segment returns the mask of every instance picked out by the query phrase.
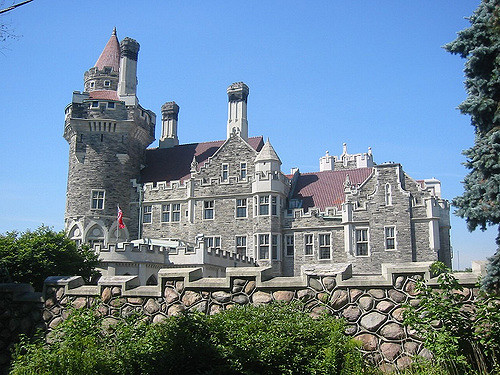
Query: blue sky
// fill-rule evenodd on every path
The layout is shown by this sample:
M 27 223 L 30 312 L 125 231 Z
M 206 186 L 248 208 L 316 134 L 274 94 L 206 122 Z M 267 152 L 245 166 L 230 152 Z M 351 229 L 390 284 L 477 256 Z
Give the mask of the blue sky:
M 249 134 L 268 136 L 283 162 L 283 172 L 297 166 L 304 172 L 319 170 L 319 158 L 328 150 L 335 155 L 342 153 L 342 143 L 347 141 L 349 152 L 365 152 L 370 145 L 376 162 L 398 161 L 412 177 L 418 179 L 435 177 L 441 180 L 443 197 L 450 199 L 462 193 L 461 181 L 466 172 L 460 151 L 473 145 L 473 129 L 468 118 L 455 109 L 466 96 L 463 86 L 463 60 L 444 51 L 441 46 L 454 39 L 457 32 L 469 25 L 466 19 L 478 5 L 480 1 L 362 1 L 93 1 L 34 1 L 0 17 L 19 38 L 0 45 L 0 134 L 0 232 L 35 228 L 42 223 L 62 230 L 64 216 L 68 147 L 63 137 L 64 107 L 70 102 L 73 90 L 83 90 L 83 73 L 93 66 L 116 25 L 120 41 L 127 35 L 139 41 L 138 94 L 141 104 L 159 114 L 163 102 L 174 100 L 180 105 L 178 137 L 182 143 L 224 139 L 227 113 L 225 90 L 231 82 L 244 81 L 250 88 L 248 107 Z M 452 242 L 455 252 L 459 252 L 461 267 L 469 266 L 471 259 L 483 259 L 494 253 L 496 229 L 468 234 L 464 220 L 452 216 Z M 157 138 L 162 124 L 157 121 Z M 4 1 L 4 6 L 12 5 L 12 1 Z

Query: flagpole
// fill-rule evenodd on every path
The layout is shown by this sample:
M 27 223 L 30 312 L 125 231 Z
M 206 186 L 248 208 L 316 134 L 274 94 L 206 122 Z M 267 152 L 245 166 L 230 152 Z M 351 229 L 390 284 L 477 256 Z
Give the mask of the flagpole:
M 119 218 L 117 214 L 117 222 L 116 237 L 116 243 L 118 244 L 119 228 Z M 117 207 L 118 213 L 120 209 L 118 204 Z

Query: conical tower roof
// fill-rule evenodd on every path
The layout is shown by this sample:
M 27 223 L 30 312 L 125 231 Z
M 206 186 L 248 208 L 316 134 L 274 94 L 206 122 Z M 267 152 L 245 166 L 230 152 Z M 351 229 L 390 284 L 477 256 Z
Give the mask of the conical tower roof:
M 120 47 L 119 42 L 116 35 L 116 27 L 115 27 L 110 38 L 95 65 L 99 70 L 103 70 L 105 66 L 111 67 L 115 72 L 119 72 L 120 56 Z
M 268 138 L 266 142 L 257 156 L 255 160 L 255 162 L 269 161 L 276 161 L 280 163 L 281 165 L 281 161 L 278 156 L 271 144 Z

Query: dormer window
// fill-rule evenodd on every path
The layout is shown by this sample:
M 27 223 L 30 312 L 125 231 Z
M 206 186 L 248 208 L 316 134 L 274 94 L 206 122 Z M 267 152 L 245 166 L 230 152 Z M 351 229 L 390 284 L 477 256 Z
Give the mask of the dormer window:
M 105 80 L 104 83 L 104 87 L 110 87 L 110 81 L 109 80 Z

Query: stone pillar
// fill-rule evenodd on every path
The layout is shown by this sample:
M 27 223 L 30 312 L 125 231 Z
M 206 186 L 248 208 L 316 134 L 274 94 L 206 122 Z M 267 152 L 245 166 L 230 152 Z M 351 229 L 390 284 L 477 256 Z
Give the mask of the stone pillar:
M 247 98 L 249 93 L 249 87 L 244 82 L 237 82 L 229 86 L 227 90 L 228 98 L 228 111 L 227 134 L 227 140 L 234 133 L 239 133 L 243 139 L 248 140 L 247 102 Z
M 119 71 L 118 94 L 121 100 L 125 100 L 127 105 L 132 105 L 136 104 L 137 70 L 137 66 L 138 52 L 140 47 L 138 42 L 133 39 L 125 37 L 120 44 L 120 67 Z M 127 100 L 127 97 L 132 97 L 131 100 Z M 128 103 L 133 101 L 135 103 Z
M 171 102 L 167 102 L 161 107 L 162 115 L 162 134 L 159 143 L 159 148 L 169 148 L 175 146 L 179 144 L 177 133 L 178 116 L 179 110 L 179 106 L 173 101 Z

